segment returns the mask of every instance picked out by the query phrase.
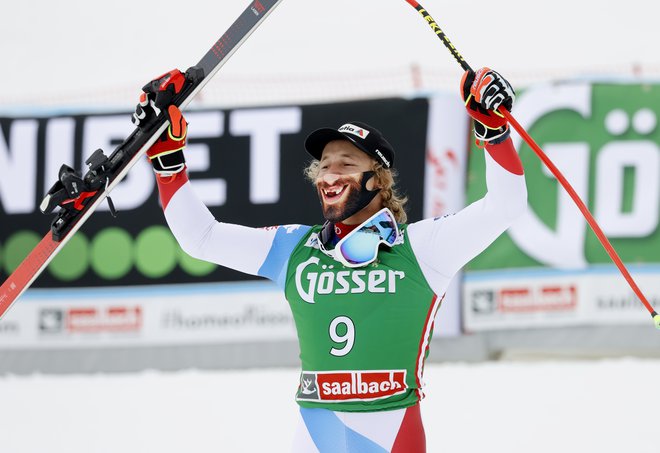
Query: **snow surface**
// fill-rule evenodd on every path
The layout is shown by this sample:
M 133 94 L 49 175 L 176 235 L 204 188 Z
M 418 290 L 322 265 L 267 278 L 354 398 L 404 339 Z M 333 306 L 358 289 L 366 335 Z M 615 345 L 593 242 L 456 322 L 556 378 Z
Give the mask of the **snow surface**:
M 138 374 L 75 376 L 7 376 L 0 378 L 0 451 L 8 453 L 113 453 L 150 452 L 167 453 L 196 452 L 288 452 L 297 419 L 297 410 L 292 398 L 297 381 L 297 371 L 293 369 L 255 370 L 241 371 L 185 371 L 174 373 L 145 372 Z M 660 377 L 660 360 L 621 359 L 596 361 L 534 362 L 493 362 L 481 364 L 429 364 L 426 371 L 427 397 L 422 404 L 429 452 L 476 453 L 490 452 L 525 453 L 589 453 L 657 453 L 660 449 L 656 432 L 657 402 L 654 394 Z

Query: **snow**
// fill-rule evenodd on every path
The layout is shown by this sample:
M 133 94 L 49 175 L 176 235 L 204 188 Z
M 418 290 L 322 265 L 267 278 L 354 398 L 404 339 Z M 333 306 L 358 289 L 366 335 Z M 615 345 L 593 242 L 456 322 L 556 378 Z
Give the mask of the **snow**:
M 149 371 L 137 374 L 75 376 L 5 376 L 0 378 L 0 451 L 10 453 L 197 452 L 288 452 L 297 419 L 297 410 L 292 398 L 297 381 L 297 371 L 292 369 L 237 371 L 184 371 L 173 373 Z M 545 362 L 492 362 L 480 364 L 429 364 L 426 371 L 427 397 L 422 404 L 429 452 L 471 453 L 476 452 L 538 453 L 581 452 L 618 453 L 622 452 L 657 453 L 655 388 L 660 377 L 660 360 L 629 359 L 614 360 Z

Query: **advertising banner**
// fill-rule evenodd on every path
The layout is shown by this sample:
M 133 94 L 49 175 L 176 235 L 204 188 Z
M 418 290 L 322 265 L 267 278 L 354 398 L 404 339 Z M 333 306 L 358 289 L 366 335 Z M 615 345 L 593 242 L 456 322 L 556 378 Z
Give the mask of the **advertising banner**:
M 296 338 L 290 311 L 281 291 L 269 282 L 191 258 L 181 250 L 167 227 L 159 202 L 153 172 L 146 160 L 137 164 L 111 194 L 119 217 L 113 218 L 104 204 L 72 239 L 0 323 L 0 348 L 66 348 L 278 340 Z M 459 98 L 452 94 L 439 94 L 432 98 L 374 100 L 321 105 L 194 111 L 185 114 L 190 126 L 186 158 L 192 187 L 218 220 L 258 227 L 291 223 L 314 224 L 323 221 L 315 189 L 305 180 L 302 170 L 310 158 L 302 146 L 306 135 L 318 127 L 337 127 L 351 120 L 363 120 L 380 129 L 395 148 L 399 188 L 408 198 L 407 211 L 410 222 L 459 210 L 463 205 L 468 122 Z M 0 279 L 4 279 L 48 230 L 50 219 L 38 212 L 40 200 L 54 182 L 61 164 L 84 171 L 84 159 L 99 146 L 108 154 L 133 129 L 129 113 L 0 118 Z M 460 334 L 460 293 L 455 285 L 449 292 L 437 317 L 436 336 Z
M 519 96 L 513 113 L 569 181 L 588 207 L 651 303 L 660 308 L 660 233 L 658 226 L 660 203 L 660 130 L 657 123 L 660 112 L 660 84 L 567 82 L 533 87 Z M 620 323 L 648 322 L 648 314 L 615 268 L 606 252 L 569 196 L 526 144 L 513 132 L 514 141 L 520 153 L 525 168 L 529 198 L 529 211 L 468 266 L 464 286 L 464 321 L 466 329 L 525 327 L 536 325 Z M 469 165 L 468 200 L 474 200 L 482 196 L 485 190 L 482 159 L 471 159 Z
M 295 329 L 289 308 L 281 292 L 270 282 L 239 282 L 132 287 L 105 289 L 41 289 L 30 291 L 6 316 L 0 325 L 0 349 L 32 348 L 36 349 L 95 348 L 113 346 L 144 346 L 250 342 L 296 339 Z
M 458 95 L 438 94 L 429 99 L 428 138 L 426 161 L 424 200 L 424 218 L 432 218 L 456 212 L 465 207 L 465 181 L 470 120 Z M 461 334 L 461 295 L 460 290 L 461 274 L 457 273 L 450 285 L 436 317 L 435 336 L 455 336 Z
M 186 156 L 190 179 L 197 194 L 220 221 L 256 227 L 293 223 L 314 224 L 323 222 L 315 189 L 305 180 L 302 170 L 311 157 L 304 151 L 303 141 L 310 132 L 319 127 L 337 127 L 353 119 L 364 119 L 384 132 L 400 156 L 397 161 L 401 189 L 409 198 L 408 211 L 411 219 L 419 219 L 423 216 L 425 159 L 428 109 L 427 99 L 389 99 L 338 104 L 229 110 L 193 111 L 185 115 L 190 124 Z M 114 220 L 105 203 L 70 241 L 35 283 L 33 287 L 99 287 L 172 283 L 234 281 L 253 277 L 191 259 L 181 251 L 167 228 L 159 203 L 153 173 L 146 159 L 134 168 L 110 195 L 120 215 Z M 38 207 L 43 196 L 56 180 L 59 168 L 63 163 L 84 171 L 84 160 L 98 147 L 108 153 L 134 129 L 128 113 L 29 118 L 0 118 L 0 279 L 4 280 L 49 228 L 50 218 L 40 214 Z

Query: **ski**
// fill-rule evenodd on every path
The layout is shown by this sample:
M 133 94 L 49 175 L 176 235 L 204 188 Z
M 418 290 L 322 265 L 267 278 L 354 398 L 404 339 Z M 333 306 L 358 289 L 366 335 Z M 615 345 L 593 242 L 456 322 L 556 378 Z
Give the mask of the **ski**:
M 113 213 L 114 208 L 108 196 L 112 189 L 123 180 L 128 172 L 157 139 L 169 124 L 163 112 L 155 120 L 145 126 L 138 127 L 107 157 L 102 150 L 97 150 L 85 161 L 89 168 L 85 176 L 78 176 L 73 169 L 64 165 L 60 170 L 59 179 L 46 196 L 40 206 L 41 212 L 50 213 L 58 206 L 67 207 L 59 210 L 51 225 L 51 230 L 18 266 L 0 287 L 0 320 L 20 296 L 36 279 L 67 242 L 85 222 L 100 203 L 107 199 Z M 186 71 L 186 83 L 180 93 L 174 98 L 173 103 L 183 110 L 232 55 L 279 4 L 283 0 L 253 0 L 229 28 L 212 46 L 197 64 Z

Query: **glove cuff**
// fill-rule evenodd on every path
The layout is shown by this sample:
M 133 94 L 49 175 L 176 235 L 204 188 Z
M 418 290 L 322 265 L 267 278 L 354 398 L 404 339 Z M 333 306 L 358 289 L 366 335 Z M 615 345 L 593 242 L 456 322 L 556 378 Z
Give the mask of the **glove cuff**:
M 158 174 L 162 176 L 170 176 L 185 170 L 185 157 L 182 149 L 160 153 L 149 157 L 153 167 L 153 170 Z
M 508 124 L 503 125 L 495 128 L 489 127 L 477 120 L 474 120 L 474 134 L 476 139 L 491 144 L 496 144 L 501 143 L 509 137 L 510 131 Z

